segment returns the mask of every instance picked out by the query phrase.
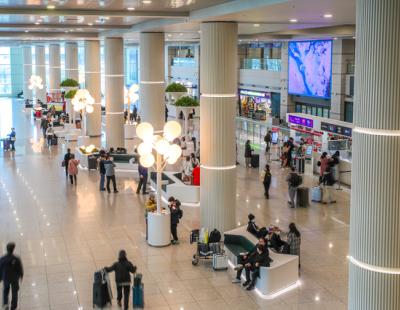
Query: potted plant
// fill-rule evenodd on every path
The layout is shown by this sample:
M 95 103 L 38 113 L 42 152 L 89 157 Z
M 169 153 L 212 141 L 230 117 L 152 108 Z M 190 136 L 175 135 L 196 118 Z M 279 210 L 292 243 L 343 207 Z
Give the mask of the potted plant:
M 187 88 L 183 84 L 179 84 L 179 83 L 174 82 L 170 84 L 169 84 L 166 89 L 166 93 L 168 93 L 172 99 L 177 100 L 181 97 L 187 94 Z
M 175 106 L 184 107 L 194 107 L 199 106 L 199 102 L 195 99 L 189 96 L 185 96 L 181 97 L 175 102 Z
M 183 96 L 176 100 L 174 104 L 169 106 L 171 106 L 175 108 L 175 115 L 178 116 L 180 112 L 182 112 L 184 116 L 184 132 L 183 130 L 184 135 L 188 138 L 188 124 L 189 114 L 193 113 L 193 112 L 197 115 L 199 115 L 200 111 L 199 110 L 199 102 L 195 99 L 189 96 Z
M 64 88 L 72 88 L 79 87 L 79 83 L 76 80 L 68 78 L 61 82 L 60 86 Z

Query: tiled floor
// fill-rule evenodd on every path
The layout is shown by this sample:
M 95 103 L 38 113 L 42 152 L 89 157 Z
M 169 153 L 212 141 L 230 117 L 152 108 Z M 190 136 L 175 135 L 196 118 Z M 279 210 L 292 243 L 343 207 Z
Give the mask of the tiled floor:
M 92 309 L 92 279 L 94 271 L 113 262 L 121 248 L 126 249 L 129 257 L 144 276 L 146 309 L 248 309 L 293 310 L 330 309 L 339 310 L 347 308 L 347 262 L 349 210 L 349 194 L 345 191 L 337 192 L 337 204 L 330 206 L 315 204 L 306 209 L 288 209 L 286 203 L 286 185 L 283 180 L 286 172 L 280 169 L 277 163 L 272 163 L 273 179 L 270 201 L 264 200 L 257 170 L 239 166 L 237 176 L 237 222 L 243 225 L 249 212 L 255 213 L 259 224 L 275 223 L 285 229 L 291 221 L 296 222 L 302 234 L 301 264 L 301 287 L 272 300 L 262 300 L 253 292 L 249 293 L 236 284 L 231 284 L 232 272 L 213 272 L 209 262 L 202 261 L 196 268 L 191 265 L 191 258 L 195 248 L 188 243 L 189 230 L 199 226 L 199 209 L 185 208 L 183 222 L 179 227 L 181 245 L 162 248 L 147 247 L 144 237 L 144 198 L 135 194 L 136 181 L 134 177 L 118 177 L 119 194 L 109 194 L 98 191 L 98 174 L 94 171 L 79 171 L 77 187 L 67 184 L 60 160 L 67 147 L 62 143 L 50 149 L 44 146 L 37 123 L 22 111 L 22 103 L 14 102 L 4 99 L 0 103 L 0 107 L 7 105 L 6 113 L 0 112 L 0 128 L 7 131 L 11 122 L 17 129 L 17 151 L 13 154 L 0 152 L 0 242 L 2 251 L 9 240 L 17 241 L 17 251 L 23 261 L 26 273 L 20 292 L 20 309 L 53 309 L 57 310 Z M 313 181 L 307 178 L 306 182 L 310 187 Z

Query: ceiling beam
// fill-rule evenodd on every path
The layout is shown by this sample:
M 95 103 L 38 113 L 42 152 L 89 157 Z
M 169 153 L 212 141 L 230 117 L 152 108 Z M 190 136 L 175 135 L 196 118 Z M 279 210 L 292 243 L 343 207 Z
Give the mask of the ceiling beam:
M 79 39 L 90 38 L 92 39 L 99 38 L 98 33 L 90 32 L 78 32 L 73 33 L 55 32 L 30 32 L 26 33 L 24 32 L 4 31 L 0 31 L 0 38 L 7 38 L 14 39 L 19 38 L 27 40 L 34 39 L 46 40 L 49 39 L 56 39 L 60 40 L 69 39 Z
M 35 24 L 29 24 L 25 23 L 21 24 L 9 23 L 0 23 L 0 28 L 12 28 L 33 29 L 37 30 L 44 29 L 80 29 L 91 30 L 114 29 L 129 29 L 132 27 L 129 25 L 122 25 L 100 24 L 93 24 L 93 27 L 86 24 L 68 24 L 64 23 L 56 24 L 49 24 L 45 23 L 37 25 Z
M 170 12 L 162 11 L 150 11 L 136 10 L 132 11 L 124 10 L 107 10 L 85 9 L 54 9 L 52 10 L 44 8 L 20 7 L 0 7 L 0 15 L 34 15 L 57 16 L 105 16 L 128 17 L 137 17 L 160 18 L 178 18 L 176 17 L 184 18 L 189 16 L 189 12 L 174 11 Z

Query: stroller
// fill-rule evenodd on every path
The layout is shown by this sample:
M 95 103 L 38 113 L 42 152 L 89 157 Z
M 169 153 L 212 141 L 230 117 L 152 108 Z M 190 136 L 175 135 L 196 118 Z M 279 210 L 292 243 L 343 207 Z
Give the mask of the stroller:
M 223 252 L 223 242 L 219 241 L 217 242 L 204 242 L 204 240 L 200 240 L 200 231 L 197 229 L 191 231 L 190 238 L 190 244 L 195 243 L 197 243 L 197 250 L 192 259 L 192 265 L 194 266 L 198 265 L 200 259 L 212 259 L 214 254 L 222 254 Z M 208 234 L 207 236 L 207 241 L 208 239 Z

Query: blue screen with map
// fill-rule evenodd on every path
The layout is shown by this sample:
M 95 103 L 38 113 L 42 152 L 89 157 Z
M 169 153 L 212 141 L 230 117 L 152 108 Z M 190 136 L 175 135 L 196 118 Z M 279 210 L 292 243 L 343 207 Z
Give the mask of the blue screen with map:
M 332 40 L 319 40 L 317 41 L 297 41 L 289 42 L 288 47 L 289 76 L 288 89 L 289 94 L 323 98 L 328 99 L 331 97 L 332 63 Z

